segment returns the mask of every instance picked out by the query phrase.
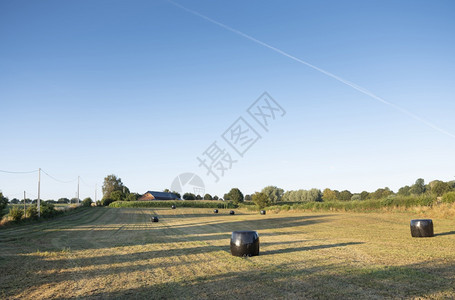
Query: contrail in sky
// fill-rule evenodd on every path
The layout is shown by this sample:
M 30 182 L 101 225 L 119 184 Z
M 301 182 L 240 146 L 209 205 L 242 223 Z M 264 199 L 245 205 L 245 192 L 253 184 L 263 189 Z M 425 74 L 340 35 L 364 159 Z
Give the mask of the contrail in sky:
M 282 50 L 272 46 L 251 36 L 208 17 L 194 10 L 188 8 L 180 4 L 169 0 L 165 0 L 168 2 L 179 8 L 208 21 L 225 29 L 243 37 L 260 45 L 302 64 L 330 77 L 362 93 L 376 100 L 397 110 L 422 123 L 433 129 L 434 129 L 452 138 L 455 138 L 455 134 L 454 134 L 415 114 L 407 110 L 376 95 L 370 91 L 334 74 L 296 57 Z

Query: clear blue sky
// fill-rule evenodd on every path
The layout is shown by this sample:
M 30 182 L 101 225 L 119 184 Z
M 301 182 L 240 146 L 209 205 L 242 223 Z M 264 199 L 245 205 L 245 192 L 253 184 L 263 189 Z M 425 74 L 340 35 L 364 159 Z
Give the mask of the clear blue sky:
M 455 180 L 455 1 L 177 1 L 186 7 L 366 89 L 423 120 L 416 119 L 320 72 L 165 1 L 10 1 L 0 0 L 0 170 L 27 171 L 41 168 L 59 180 L 70 181 L 81 175 L 81 198 L 94 195 L 96 183 L 99 197 L 104 176 L 112 173 L 120 176 L 131 191 L 140 192 L 169 188 L 173 179 L 182 172 L 195 172 L 204 180 L 207 193 L 222 195 L 232 187 L 238 187 L 245 193 L 251 193 L 271 184 L 286 189 L 330 188 L 355 192 L 387 186 L 395 190 L 421 177 L 427 180 Z M 220 135 L 241 115 L 263 136 L 242 158 L 224 143 Z M 197 159 L 215 140 L 238 161 L 217 183 L 199 165 Z M 286 111 L 286 115 L 275 120 L 267 133 L 247 115 L 246 110 L 266 90 Z M 10 198 L 22 196 L 24 189 L 32 199 L 37 196 L 37 173 L 27 174 L 0 173 L 0 189 Z M 75 197 L 77 182 L 61 183 L 42 173 L 41 198 Z

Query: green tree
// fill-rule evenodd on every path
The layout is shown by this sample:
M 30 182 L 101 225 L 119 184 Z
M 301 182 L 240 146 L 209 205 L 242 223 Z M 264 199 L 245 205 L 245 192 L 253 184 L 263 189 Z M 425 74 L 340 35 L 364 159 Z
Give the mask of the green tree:
M 2 193 L 0 191 L 0 216 L 2 215 L 2 211 L 7 207 L 8 203 L 8 198 L 4 197 Z
M 219 198 L 216 194 L 213 198 L 213 200 L 219 200 Z
M 455 180 L 447 182 L 451 189 L 454 190 L 455 190 Z
M 71 201 L 67 198 L 59 198 L 57 201 L 57 203 L 63 204 L 67 204 Z
M 228 199 L 225 194 L 225 200 L 229 200 L 235 202 L 233 203 L 237 204 L 244 201 L 244 197 L 242 192 L 237 188 L 232 188 L 228 194 L 227 193 Z
M 401 196 L 409 196 L 410 194 L 411 187 L 407 185 L 403 187 L 402 187 L 399 189 L 397 194 Z
M 246 196 L 245 194 L 244 200 L 247 201 L 251 201 L 252 199 L 251 195 L 247 194 Z
M 92 202 L 93 202 L 91 198 L 89 197 L 85 198 L 82 202 L 82 206 L 85 207 L 91 207 Z
M 360 193 L 360 197 L 361 199 L 359 200 L 366 200 L 369 196 L 369 192 L 365 191 L 363 191 Z
M 308 202 L 310 202 L 314 201 L 318 202 L 322 201 L 322 194 L 321 190 L 314 188 L 307 191 L 307 198 Z
M 204 198 L 202 196 L 198 194 L 197 196 L 196 194 L 196 200 L 201 200 Z
M 370 193 L 369 197 L 372 199 L 377 199 L 386 198 L 394 193 L 387 187 L 384 188 L 380 188 L 375 191 L 376 192 Z
M 359 194 L 353 194 L 351 198 L 351 201 L 357 201 L 361 200 L 361 195 Z
M 112 192 L 111 191 L 109 198 L 113 200 L 114 201 L 122 201 L 126 199 L 126 195 L 124 194 L 122 190 L 116 190 Z
M 173 191 L 171 192 L 178 197 L 179 200 L 181 198 L 181 194 L 175 191 Z
M 130 193 L 126 196 L 125 201 L 136 201 L 143 195 L 141 195 L 138 193 Z
M 10 200 L 10 203 L 13 204 L 19 204 L 20 202 L 20 200 L 16 198 L 12 198 L 14 199 Z
M 416 195 L 420 195 L 424 193 L 426 189 L 425 186 L 424 179 L 421 178 L 417 179 L 414 185 L 413 184 L 410 190 L 410 193 Z
M 347 190 L 344 190 L 339 193 L 338 200 L 344 201 L 348 201 L 351 200 L 352 194 L 351 192 Z
M 431 186 L 431 192 L 437 196 L 441 196 L 446 193 L 450 191 L 451 189 L 449 184 L 445 182 L 439 180 L 432 185 Z
M 270 205 L 271 203 L 271 201 L 268 195 L 262 192 L 256 192 L 256 193 L 252 195 L 252 201 L 261 209 L 266 207 Z
M 333 201 L 337 200 L 336 192 L 328 188 L 324 189 L 322 196 L 323 201 Z
M 55 207 L 53 204 L 45 202 L 42 202 L 40 205 L 40 216 L 43 218 L 49 218 L 55 216 L 57 213 L 56 209 L 55 211 Z
M 284 202 L 290 202 L 290 198 L 292 191 L 286 191 L 283 195 L 281 200 Z
M 267 195 L 267 196 L 270 200 L 272 203 L 276 203 L 280 201 L 283 195 L 284 191 L 284 190 L 275 186 L 266 186 L 268 187 L 264 187 L 261 192 Z
M 192 193 L 186 193 L 183 195 L 183 199 L 186 200 L 194 200 L 196 199 L 196 195 L 195 195 Z
M 213 199 L 211 195 L 207 193 L 204 195 L 204 200 L 212 200 Z
M 130 193 L 129 189 L 122 183 L 121 178 L 119 178 L 115 175 L 113 174 L 105 177 L 102 189 L 103 193 L 103 198 L 110 198 L 111 193 L 115 191 L 120 191 L 125 195 Z

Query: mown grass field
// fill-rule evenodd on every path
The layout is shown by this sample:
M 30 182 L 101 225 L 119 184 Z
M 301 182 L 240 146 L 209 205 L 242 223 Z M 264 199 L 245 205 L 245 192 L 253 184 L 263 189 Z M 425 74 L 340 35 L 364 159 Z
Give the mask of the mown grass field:
M 175 210 L 163 208 L 150 209 L 98 207 L 83 209 L 76 213 L 38 224 L 19 226 L 0 230 L 0 299 L 31 298 L 142 298 L 147 299 L 180 298 L 212 299 L 217 298 L 247 299 L 294 298 L 370 299 L 381 298 L 455 298 L 455 219 L 434 219 L 436 237 L 431 238 L 410 238 L 409 222 L 413 215 L 400 213 L 315 213 L 285 212 L 263 216 L 253 212 L 236 210 L 236 215 L 228 215 L 228 210 L 220 210 L 220 214 L 213 214 L 211 209 L 179 208 Z M 261 255 L 249 258 L 232 257 L 229 250 L 230 233 L 235 230 L 256 229 L 260 235 Z M 161 218 L 157 224 L 150 221 L 152 214 Z

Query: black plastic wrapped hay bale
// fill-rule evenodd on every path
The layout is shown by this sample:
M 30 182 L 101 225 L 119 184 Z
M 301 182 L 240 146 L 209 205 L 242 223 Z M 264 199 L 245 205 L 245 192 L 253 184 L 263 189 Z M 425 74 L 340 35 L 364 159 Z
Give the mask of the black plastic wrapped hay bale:
M 151 221 L 154 222 L 158 222 L 159 220 L 157 216 L 153 216 L 152 218 L 151 216 Z
M 229 214 L 232 215 L 236 214 L 235 213 L 232 209 Z
M 233 231 L 231 237 L 230 248 L 232 256 L 238 256 L 242 257 L 247 256 L 255 256 L 259 255 L 259 237 L 256 231 Z
M 172 209 L 176 209 L 176 206 L 174 205 L 171 206 Z
M 434 235 L 433 223 L 431 219 L 413 219 L 415 220 L 411 220 L 410 226 L 411 230 L 411 233 L 412 237 L 433 237 Z
M 214 209 L 214 211 L 213 212 L 217 214 L 218 213 L 218 209 Z
M 266 211 L 265 210 L 261 210 L 260 213 L 262 215 L 266 215 Z

